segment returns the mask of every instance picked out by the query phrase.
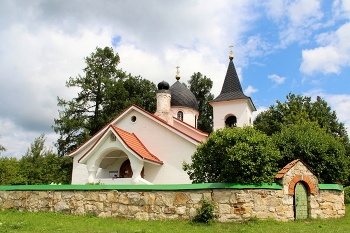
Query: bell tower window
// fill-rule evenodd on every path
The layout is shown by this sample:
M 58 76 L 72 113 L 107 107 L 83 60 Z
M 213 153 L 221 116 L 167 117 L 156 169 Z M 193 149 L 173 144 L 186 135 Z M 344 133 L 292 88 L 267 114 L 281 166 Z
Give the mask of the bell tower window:
M 183 121 L 183 112 L 182 111 L 178 111 L 177 114 L 177 118 L 182 121 Z
M 237 118 L 234 116 L 229 116 L 225 121 L 225 126 L 228 127 L 236 127 L 237 122 Z

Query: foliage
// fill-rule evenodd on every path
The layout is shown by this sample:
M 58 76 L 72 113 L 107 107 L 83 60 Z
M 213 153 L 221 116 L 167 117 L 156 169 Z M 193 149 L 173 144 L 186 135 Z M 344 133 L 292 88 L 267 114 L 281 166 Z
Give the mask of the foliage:
M 192 157 L 192 164 L 188 164 L 184 161 L 183 168 L 188 174 L 193 183 L 199 183 L 222 182 L 248 184 L 272 183 L 274 180 L 274 176 L 278 171 L 277 164 L 280 158 L 280 154 L 278 149 L 273 142 L 272 139 L 263 133 L 250 127 L 245 127 L 241 128 L 230 128 L 220 129 L 212 133 L 207 139 L 207 141 L 198 146 L 196 151 Z
M 350 202 L 350 186 L 348 186 L 344 188 L 344 200 L 345 204 L 349 204 Z
M 279 166 L 282 167 L 288 163 L 296 159 L 300 159 L 310 167 L 320 180 L 320 182 L 328 183 L 332 183 L 337 181 L 346 182 L 349 171 L 349 159 L 346 155 L 345 148 L 340 138 L 336 138 L 326 132 L 326 130 L 319 127 L 318 123 L 308 122 L 303 122 L 298 124 L 281 126 L 281 132 L 277 133 L 272 136 L 274 141 L 281 151 L 282 158 L 279 163 Z
M 219 217 L 218 215 L 214 214 L 214 210 L 216 209 L 215 203 L 210 202 L 207 198 L 206 198 L 202 200 L 202 204 L 201 208 L 197 208 L 197 215 L 193 218 L 193 222 L 204 223 L 208 224 L 212 222 L 215 219 Z
M 42 134 L 31 143 L 30 147 L 25 155 L 19 160 L 15 158 L 9 158 L 5 157 L 0 159 L 0 185 L 29 185 L 57 183 L 69 184 L 71 182 L 72 166 L 72 158 L 68 157 L 60 157 L 50 149 L 48 149 L 44 146 L 46 138 L 44 134 Z
M 54 119 L 55 123 L 53 127 L 56 133 L 61 134 L 56 144 L 60 156 L 63 156 L 72 151 L 115 117 L 130 104 L 136 104 L 148 111 L 154 112 L 156 107 L 155 92 L 157 89 L 154 83 L 139 77 L 134 77 L 117 68 L 120 61 L 119 55 L 114 53 L 113 48 L 105 47 L 104 49 L 96 47 L 96 51 L 89 56 L 85 58 L 86 67 L 84 70 L 85 76 L 78 75 L 75 79 L 71 77 L 66 83 L 66 87 L 78 87 L 80 90 L 76 97 L 69 101 L 67 101 L 58 97 L 58 106 L 64 109 L 59 111 L 59 119 Z
M 347 132 L 344 124 L 339 122 L 335 111 L 332 111 L 325 100 L 318 96 L 315 102 L 311 102 L 311 97 L 307 97 L 293 94 L 286 95 L 287 100 L 283 103 L 276 101 L 277 104 L 270 106 L 268 110 L 260 113 L 256 118 L 254 122 L 254 128 L 262 131 L 269 135 L 282 131 L 282 126 L 299 123 L 303 121 L 313 122 L 317 122 L 320 127 L 325 129 L 327 133 L 331 134 L 335 137 L 341 137 L 345 142 L 349 141 Z
M 211 79 L 206 77 L 204 74 L 204 76 L 199 72 L 193 74 L 188 82 L 190 91 L 193 93 L 197 100 L 200 114 L 198 118 L 197 124 L 197 128 L 204 132 L 211 133 L 213 128 L 213 110 L 209 103 L 209 101 L 213 100 L 214 96 L 214 95 L 210 93 L 213 83 Z
M 0 185 L 6 185 L 10 184 L 15 183 L 19 176 L 20 169 L 19 165 L 19 161 L 15 158 L 2 157 L 1 159 L 0 157 Z
M 6 148 L 4 147 L 0 144 L 0 153 L 1 155 L 1 151 L 6 151 Z M 1 136 L 0 135 L 0 137 L 1 137 Z

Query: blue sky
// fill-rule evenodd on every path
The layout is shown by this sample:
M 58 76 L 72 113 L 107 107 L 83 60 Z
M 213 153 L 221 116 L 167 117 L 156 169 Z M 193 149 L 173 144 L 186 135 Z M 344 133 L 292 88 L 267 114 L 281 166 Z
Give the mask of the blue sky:
M 52 131 L 53 119 L 58 117 L 57 96 L 67 99 L 73 98 L 78 90 L 73 88 L 69 89 L 65 87 L 65 81 L 80 74 L 85 66 L 84 59 L 97 47 L 112 46 L 121 58 L 120 68 L 134 75 L 139 75 L 156 83 L 165 80 L 171 84 L 175 82 L 176 66 L 180 66 L 181 80 L 185 82 L 195 72 L 201 72 L 214 81 L 213 93 L 216 97 L 220 92 L 228 64 L 229 46 L 233 45 L 234 62 L 246 95 L 251 97 L 259 113 L 279 100 L 283 102 L 288 92 L 315 97 L 320 94 L 337 113 L 340 121 L 350 128 L 350 1 L 344 0 L 260 0 L 219 0 L 141 1 L 74 0 L 70 1 L 53 0 L 49 1 L 36 0 L 20 1 L 0 0 L 0 136 L 0 144 L 8 149 L 0 155 L 18 157 L 24 155 L 31 142 L 43 132 L 47 137 L 47 146 L 51 146 L 59 137 Z

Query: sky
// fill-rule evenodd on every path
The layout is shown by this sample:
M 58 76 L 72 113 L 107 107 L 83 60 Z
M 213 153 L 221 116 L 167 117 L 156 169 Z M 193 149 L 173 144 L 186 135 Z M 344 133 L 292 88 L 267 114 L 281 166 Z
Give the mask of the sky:
M 212 92 L 216 97 L 220 92 L 229 62 L 229 46 L 233 46 L 234 63 L 245 94 L 251 97 L 259 113 L 279 101 L 284 102 L 288 93 L 298 94 L 312 97 L 321 96 L 336 112 L 340 121 L 350 130 L 350 1 L 346 0 L 215 0 L 180 0 L 176 1 L 136 0 L 121 1 L 117 0 L 46 0 L 0 0 L 0 143 L 8 150 L 0 155 L 19 158 L 24 155 L 32 142 L 44 132 L 46 136 L 46 146 L 50 148 L 59 137 L 51 127 L 58 116 L 57 97 L 69 100 L 75 97 L 79 89 L 66 87 L 65 83 L 69 78 L 84 74 L 82 70 L 85 66 L 84 58 L 90 55 L 98 47 L 112 47 L 119 55 L 121 59 L 119 67 L 125 71 L 152 81 L 156 84 L 164 80 L 171 84 L 175 82 L 176 66 L 180 67 L 181 82 L 186 82 L 194 72 L 201 72 L 214 82 Z

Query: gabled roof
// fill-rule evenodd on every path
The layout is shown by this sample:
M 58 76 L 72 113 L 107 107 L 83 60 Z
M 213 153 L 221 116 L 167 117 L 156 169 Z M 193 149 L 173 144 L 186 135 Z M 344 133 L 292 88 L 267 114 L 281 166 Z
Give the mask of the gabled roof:
M 163 162 L 150 152 L 148 150 L 137 137 L 134 133 L 130 133 L 119 128 L 113 125 L 111 125 L 111 126 L 126 145 L 138 155 L 142 158 L 147 160 L 161 164 L 163 164 Z
M 121 118 L 131 110 L 135 110 L 150 118 L 151 118 L 172 131 L 179 135 L 196 144 L 200 144 L 200 141 L 196 139 L 176 128 L 168 124 L 167 122 L 160 118 L 150 113 L 136 105 L 132 104 L 102 128 L 87 140 L 74 150 L 68 154 L 73 157 L 79 150 L 85 146 L 94 139 L 100 140 L 102 134 L 104 134 L 106 129 L 111 125 L 115 124 L 119 118 Z M 195 128 L 191 127 L 192 128 L 190 129 L 199 134 L 205 133 Z M 95 144 L 97 143 L 96 141 Z
M 302 160 L 298 159 L 297 159 L 293 161 L 288 164 L 278 172 L 278 174 L 274 177 L 277 178 L 282 178 L 293 166 L 299 162 L 300 162 L 306 167 L 313 173 L 313 171 L 309 168 L 307 164 L 305 164 Z
M 136 135 L 123 130 L 113 125 L 108 125 L 110 126 L 106 129 L 105 129 L 102 135 L 100 135 L 98 139 L 91 148 L 78 159 L 79 162 L 89 154 L 107 134 L 108 130 L 113 130 L 117 135 L 118 138 L 126 148 L 134 152 L 134 154 L 138 156 L 142 159 L 144 159 L 155 163 L 162 164 L 163 164 L 163 162 L 150 152 L 147 149 L 137 137 Z

